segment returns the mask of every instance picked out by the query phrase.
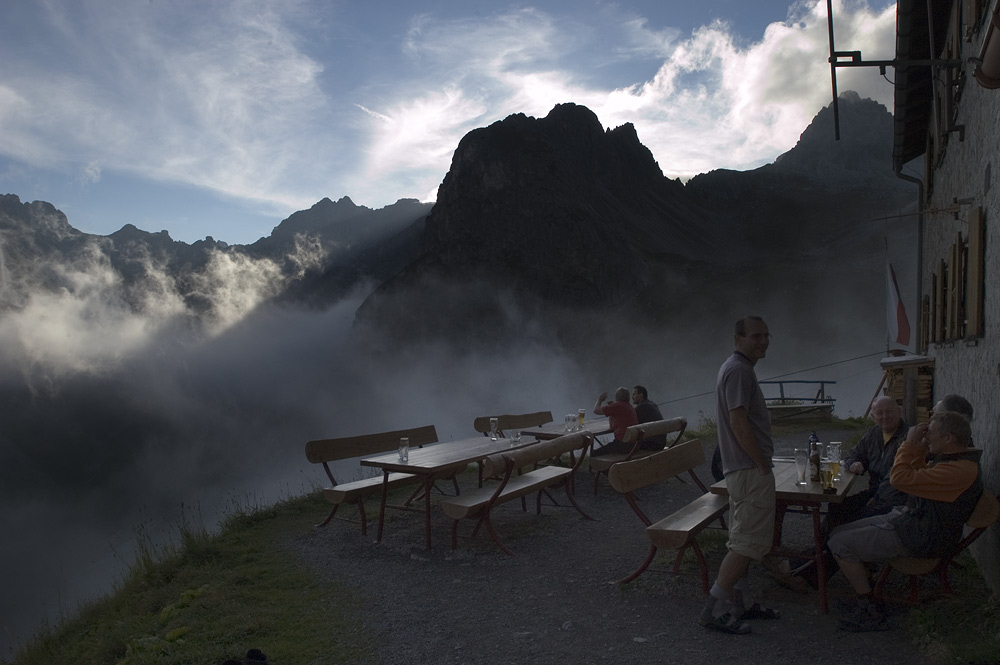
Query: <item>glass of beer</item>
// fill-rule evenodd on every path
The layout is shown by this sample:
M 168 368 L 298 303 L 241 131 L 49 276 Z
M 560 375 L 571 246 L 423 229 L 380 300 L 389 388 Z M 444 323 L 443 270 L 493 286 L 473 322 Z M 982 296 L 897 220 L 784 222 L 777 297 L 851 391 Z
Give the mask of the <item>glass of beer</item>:
M 829 462 L 834 476 L 834 480 L 841 480 L 841 442 L 830 442 L 828 445 L 828 452 Z
M 579 429 L 583 429 L 586 412 L 586 409 L 578 409 L 578 415 Z
M 821 478 L 823 489 L 833 488 L 833 472 L 830 462 L 823 462 L 821 466 Z

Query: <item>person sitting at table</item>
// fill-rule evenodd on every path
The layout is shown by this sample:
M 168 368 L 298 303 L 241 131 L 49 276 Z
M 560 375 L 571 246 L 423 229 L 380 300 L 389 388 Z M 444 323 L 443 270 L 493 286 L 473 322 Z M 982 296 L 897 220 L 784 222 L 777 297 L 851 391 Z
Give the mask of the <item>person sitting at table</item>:
M 908 495 L 907 505 L 895 508 L 889 513 L 842 525 L 831 533 L 829 546 L 840 568 L 856 593 L 856 602 L 844 604 L 841 625 L 848 630 L 858 632 L 887 629 L 884 610 L 874 601 L 867 563 L 883 562 L 898 557 L 936 558 L 948 555 L 962 538 L 964 524 L 974 509 L 983 490 L 980 465 L 982 451 L 972 447 L 970 423 L 964 416 L 954 412 L 934 413 L 928 423 L 912 427 L 899 447 L 890 474 L 891 485 Z M 934 456 L 927 462 L 928 453 Z
M 872 516 L 888 513 L 893 507 L 906 504 L 907 495 L 891 485 L 888 478 L 897 452 L 910 427 L 903 421 L 900 407 L 893 397 L 881 396 L 872 403 L 871 416 L 875 423 L 862 437 L 844 459 L 843 466 L 854 475 L 869 474 L 868 489 L 848 497 L 841 505 L 831 504 L 826 527 L 828 532 L 841 524 Z
M 974 410 L 970 402 L 965 398 L 956 394 L 948 394 L 941 398 L 932 409 L 933 413 L 937 413 L 945 411 L 949 411 L 958 413 L 962 415 L 971 422 L 973 420 Z
M 625 430 L 629 427 L 638 423 L 636 411 L 629 402 L 629 390 L 624 387 L 619 387 L 615 392 L 615 400 L 604 405 L 607 395 L 606 391 L 600 394 L 593 408 L 594 414 L 608 417 L 610 426 L 613 432 L 614 440 L 592 451 L 591 456 L 598 456 L 619 453 L 629 453 L 635 445 L 624 442 Z
M 660 421 L 663 417 L 657 404 L 649 399 L 646 387 L 637 384 L 632 390 L 631 397 L 639 424 Z M 643 438 L 639 448 L 646 450 L 662 450 L 666 446 L 667 438 L 666 434 Z

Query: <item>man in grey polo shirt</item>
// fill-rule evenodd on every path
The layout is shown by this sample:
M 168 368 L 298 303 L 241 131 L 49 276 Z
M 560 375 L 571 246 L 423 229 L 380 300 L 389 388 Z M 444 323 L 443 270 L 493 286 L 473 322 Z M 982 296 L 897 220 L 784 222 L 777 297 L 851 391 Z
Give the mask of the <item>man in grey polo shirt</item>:
M 699 620 L 703 626 L 731 634 L 748 634 L 751 629 L 745 620 L 756 618 L 777 619 L 779 612 L 756 603 L 746 606 L 748 568 L 751 560 L 760 561 L 770 552 L 774 525 L 775 489 L 772 467 L 773 444 L 770 431 L 770 418 L 754 369 L 758 360 L 765 357 L 771 338 L 767 324 L 758 316 L 747 316 L 735 323 L 735 351 L 723 364 L 718 373 L 716 390 L 718 435 L 721 459 L 730 498 L 729 534 L 728 549 Z

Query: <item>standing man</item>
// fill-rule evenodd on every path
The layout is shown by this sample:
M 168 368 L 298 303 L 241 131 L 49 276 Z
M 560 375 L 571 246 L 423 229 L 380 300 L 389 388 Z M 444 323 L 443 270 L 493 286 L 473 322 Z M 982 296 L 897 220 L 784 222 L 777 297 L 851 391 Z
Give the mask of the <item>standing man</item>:
M 777 619 L 778 612 L 755 603 L 746 607 L 747 575 L 751 560 L 760 561 L 770 552 L 774 529 L 775 507 L 775 488 L 772 466 L 773 445 L 768 410 L 754 370 L 756 363 L 766 355 L 771 336 L 767 325 L 760 316 L 748 316 L 735 322 L 735 350 L 718 371 L 716 392 L 718 435 L 721 460 L 730 499 L 730 518 L 728 549 L 699 620 L 701 625 L 730 634 L 749 634 L 752 628 L 744 619 L 761 618 Z
M 648 399 L 648 392 L 645 386 L 635 385 L 632 391 L 631 397 L 639 424 L 659 421 L 664 419 L 656 403 Z M 664 449 L 667 439 L 666 433 L 645 439 L 640 444 L 641 449 L 654 450 L 660 450 Z

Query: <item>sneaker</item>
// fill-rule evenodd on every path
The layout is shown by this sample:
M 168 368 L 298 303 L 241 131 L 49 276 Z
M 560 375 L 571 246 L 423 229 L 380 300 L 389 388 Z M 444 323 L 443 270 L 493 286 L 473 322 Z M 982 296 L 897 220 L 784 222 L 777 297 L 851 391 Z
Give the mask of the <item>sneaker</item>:
M 889 629 L 888 621 L 881 607 L 875 602 L 868 599 L 864 599 L 854 603 L 849 603 L 842 601 L 838 601 L 838 605 L 841 611 L 840 625 L 841 629 L 851 632 L 861 632 L 884 631 Z

